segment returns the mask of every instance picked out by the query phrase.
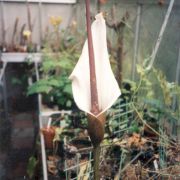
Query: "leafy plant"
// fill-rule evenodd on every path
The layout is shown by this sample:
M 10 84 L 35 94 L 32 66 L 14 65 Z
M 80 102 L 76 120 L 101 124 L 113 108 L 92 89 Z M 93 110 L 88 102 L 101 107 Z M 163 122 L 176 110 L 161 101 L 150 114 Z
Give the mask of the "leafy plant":
M 38 162 L 36 158 L 33 156 L 32 155 L 29 159 L 27 169 L 27 173 L 30 179 L 33 178 L 36 166 Z
M 155 107 L 157 109 L 162 109 L 160 110 L 167 109 L 172 110 L 172 108 L 173 100 L 174 96 L 179 96 L 179 88 L 180 88 L 177 84 L 168 82 L 165 76 L 162 71 L 158 70 L 159 69 L 152 68 L 150 72 L 145 70 L 142 66 L 138 65 L 137 66 L 137 72 L 138 72 L 140 76 L 140 80 L 136 90 L 136 94 L 138 98 L 138 100 Z
M 77 39 L 72 35 L 65 34 L 63 31 L 59 32 L 57 27 L 57 23 L 55 23 L 55 18 L 51 19 L 51 20 L 54 27 L 54 34 L 46 40 L 44 49 L 42 52 L 43 56 L 42 59 L 43 59 L 42 63 L 40 67 L 41 76 L 39 81 L 35 82 L 33 85 L 28 88 L 28 95 L 30 95 L 36 93 L 41 93 L 44 95 L 44 99 L 49 102 L 53 102 L 53 103 L 58 105 L 61 109 L 71 108 L 72 107 L 74 103 L 73 102 L 70 80 L 68 78 L 75 64 L 79 57 L 79 44 L 77 43 Z M 55 39 L 55 35 L 57 38 L 53 45 L 51 39 L 51 38 Z M 57 47 L 56 49 L 53 47 Z M 56 22 L 59 22 L 59 18 L 58 21 Z

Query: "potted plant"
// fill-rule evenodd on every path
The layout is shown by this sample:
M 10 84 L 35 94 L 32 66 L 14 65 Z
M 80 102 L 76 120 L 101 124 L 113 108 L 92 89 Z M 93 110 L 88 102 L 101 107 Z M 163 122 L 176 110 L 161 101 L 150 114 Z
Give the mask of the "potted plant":
M 52 126 L 48 127 L 41 128 L 41 132 L 43 133 L 45 142 L 45 145 L 47 149 L 53 149 L 53 139 L 54 141 L 56 127 Z

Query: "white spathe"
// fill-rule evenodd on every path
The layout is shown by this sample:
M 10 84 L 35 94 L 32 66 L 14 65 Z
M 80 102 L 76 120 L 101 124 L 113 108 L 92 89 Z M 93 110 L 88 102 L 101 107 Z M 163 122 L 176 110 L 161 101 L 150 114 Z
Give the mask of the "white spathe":
M 98 100 L 100 112 L 96 117 L 97 117 L 104 112 L 113 105 L 113 104 L 121 94 L 118 84 L 115 78 L 110 65 L 108 52 L 107 48 L 106 33 L 106 28 L 105 21 L 101 12 L 94 17 L 96 18 L 91 27 L 92 31 L 92 35 L 94 52 L 95 63 L 97 86 L 98 96 Z M 88 44 L 86 39 L 80 58 L 73 71 L 69 78 L 72 80 L 72 88 L 74 99 L 78 107 L 82 110 L 88 113 L 94 115 L 90 112 L 91 110 L 91 104 L 90 81 L 89 59 L 88 48 Z

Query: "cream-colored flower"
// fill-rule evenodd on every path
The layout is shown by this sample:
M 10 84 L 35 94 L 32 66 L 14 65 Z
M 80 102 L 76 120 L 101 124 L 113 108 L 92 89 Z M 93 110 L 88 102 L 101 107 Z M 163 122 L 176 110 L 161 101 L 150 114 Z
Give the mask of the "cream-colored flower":
M 72 22 L 72 26 L 75 27 L 77 26 L 77 21 L 73 20 Z
M 59 26 L 61 24 L 62 20 L 61 16 L 52 16 L 51 15 L 50 20 L 51 25 L 55 26 Z
M 30 37 L 31 33 L 32 32 L 28 30 L 24 30 L 26 31 L 23 31 L 23 36 L 27 38 Z

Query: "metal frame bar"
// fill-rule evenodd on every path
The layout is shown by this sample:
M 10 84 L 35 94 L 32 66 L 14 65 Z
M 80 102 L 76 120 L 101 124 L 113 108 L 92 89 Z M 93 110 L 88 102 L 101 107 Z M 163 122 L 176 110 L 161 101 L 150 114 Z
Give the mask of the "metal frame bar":
M 175 82 L 178 84 L 179 84 L 180 78 L 180 46 L 179 48 L 178 61 L 177 63 L 176 74 Z
M 41 48 L 43 37 L 42 23 L 42 1 L 40 0 L 38 5 L 38 9 L 39 23 L 39 40 L 40 44 L 39 42 L 40 49 Z
M 2 40 L 2 44 L 4 44 L 6 40 L 5 39 L 5 34 L 4 30 L 5 32 L 5 27 L 4 14 L 4 3 L 2 0 L 0 3 L 0 8 L 1 22 L 1 31 L 2 35 L 1 33 L 2 37 L 1 36 Z
M 8 107 L 7 94 L 6 83 L 6 79 L 4 74 L 3 79 L 3 88 L 2 86 L 3 94 L 4 99 L 3 97 L 5 111 L 5 119 L 7 122 L 8 118 Z
M 43 165 L 43 180 L 48 180 L 47 168 L 46 157 L 45 146 L 44 137 L 42 133 L 40 133 L 41 149 L 42 167 Z M 43 126 L 42 122 L 43 118 L 41 114 L 42 106 L 42 98 L 41 94 L 38 94 L 38 103 L 39 119 L 39 127 L 40 129 L 44 127 Z M 40 78 L 39 79 L 38 63 L 36 62 L 34 63 L 35 67 L 36 76 L 37 82 Z
M 76 3 L 76 0 L 28 0 L 28 2 L 39 3 L 39 2 L 46 3 L 59 3 L 72 4 Z M 22 2 L 23 3 L 27 1 L 25 0 L 4 0 L 4 2 Z
M 180 46 L 179 48 L 178 60 L 177 64 L 176 73 L 175 81 L 178 85 L 180 82 L 179 83 L 180 80 Z M 177 137 L 178 142 L 180 143 L 180 121 L 177 121 L 176 126 L 175 124 L 176 129 Z M 180 101 L 179 103 L 176 95 L 175 95 L 173 99 L 173 109 L 175 112 L 177 104 L 180 103 Z
M 164 34 L 169 18 L 173 7 L 174 3 L 175 0 L 171 0 L 168 7 L 164 20 L 164 21 L 161 27 L 156 43 L 154 48 L 152 52 L 151 59 L 147 67 L 146 66 L 146 70 L 150 70 L 151 69 L 153 65 L 158 51 L 162 40 L 162 38 Z
M 178 59 L 177 63 L 176 74 L 175 79 L 175 83 L 179 84 L 180 78 L 180 46 L 179 48 Z M 173 98 L 173 103 L 172 107 L 175 112 L 176 109 L 177 97 L 176 94 Z
M 6 65 L 7 67 L 7 62 L 3 63 L 3 66 L 1 70 L 0 71 L 0 85 L 3 84 L 3 77 L 5 73 Z
M 1 59 L 3 63 L 15 63 L 30 62 L 40 62 L 41 60 L 41 53 L 2 53 Z
M 139 40 L 139 36 L 140 30 L 141 19 L 142 5 L 140 4 L 138 4 L 137 10 L 136 25 L 135 33 L 134 48 L 133 62 L 132 69 L 132 80 L 135 80 L 135 72 L 136 66 L 138 55 Z

